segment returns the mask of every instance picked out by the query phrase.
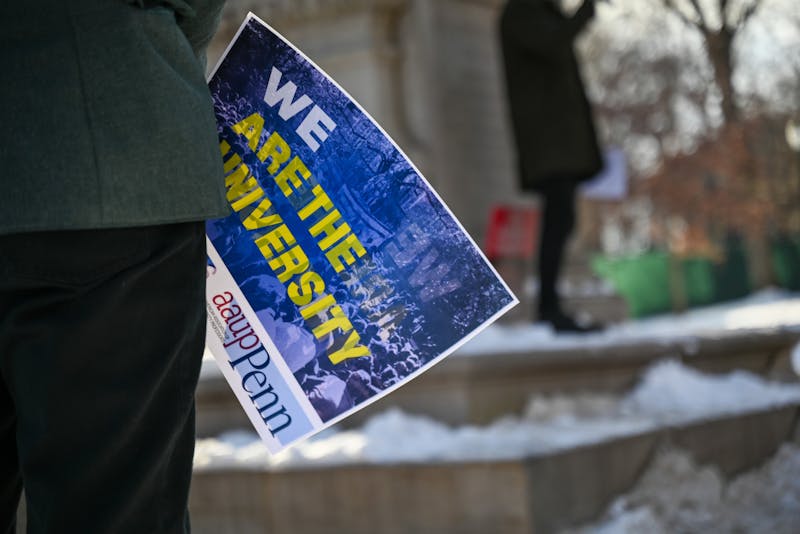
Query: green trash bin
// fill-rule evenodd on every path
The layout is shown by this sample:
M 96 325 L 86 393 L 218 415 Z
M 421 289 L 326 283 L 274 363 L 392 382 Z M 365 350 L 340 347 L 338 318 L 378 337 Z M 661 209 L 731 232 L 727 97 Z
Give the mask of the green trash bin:
M 724 241 L 724 250 L 725 256 L 722 262 L 714 265 L 715 302 L 723 302 L 744 297 L 750 293 L 751 289 L 747 256 L 743 239 L 736 234 L 730 233 Z
M 628 306 L 629 312 L 632 317 L 641 317 L 671 311 L 672 307 L 672 302 L 669 284 L 669 255 L 664 252 L 651 252 L 636 256 L 615 258 L 604 256 L 595 257 L 591 264 L 596 274 L 609 281 L 616 290 L 625 300 Z
M 794 291 L 800 291 L 800 236 L 793 236 L 783 235 L 773 239 L 772 245 L 772 255 L 773 265 L 778 284 L 782 287 Z
M 688 306 L 694 307 L 712 304 L 715 300 L 714 264 L 706 258 L 695 257 L 684 259 L 681 263 L 683 274 L 684 288 Z

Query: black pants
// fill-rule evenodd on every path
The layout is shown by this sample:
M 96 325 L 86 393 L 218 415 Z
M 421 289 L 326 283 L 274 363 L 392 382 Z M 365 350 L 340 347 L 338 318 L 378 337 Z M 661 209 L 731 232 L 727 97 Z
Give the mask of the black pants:
M 205 242 L 203 223 L 183 224 L 112 230 L 46 232 L 0 236 L 0 489 L 0 533 L 14 533 L 16 508 L 24 484 L 29 533 L 109 534 L 180 533 L 188 531 L 187 504 L 194 444 L 194 396 L 204 345 L 205 313 Z
M 559 177 L 542 186 L 537 189 L 543 200 L 542 222 L 538 260 L 539 286 L 538 311 L 540 315 L 560 312 L 560 301 L 557 289 L 557 285 L 563 262 L 566 245 L 575 225 L 576 217 L 575 201 L 577 180 Z

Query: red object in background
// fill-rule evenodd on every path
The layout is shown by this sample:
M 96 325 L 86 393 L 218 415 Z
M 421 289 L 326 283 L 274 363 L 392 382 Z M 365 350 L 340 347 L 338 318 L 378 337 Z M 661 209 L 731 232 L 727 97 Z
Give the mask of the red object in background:
M 491 211 L 486 243 L 486 255 L 492 261 L 503 258 L 513 258 L 528 259 L 533 258 L 536 249 L 539 236 L 540 212 L 539 207 L 531 206 L 509 205 L 495 205 Z

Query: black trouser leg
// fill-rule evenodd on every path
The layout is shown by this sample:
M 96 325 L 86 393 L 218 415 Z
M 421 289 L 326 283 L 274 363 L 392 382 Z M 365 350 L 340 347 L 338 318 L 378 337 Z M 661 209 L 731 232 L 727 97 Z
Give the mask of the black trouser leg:
M 5 386 L 5 382 L 0 376 L 0 449 L 2 457 L 0 461 L 0 534 L 16 534 L 16 514 L 22 489 L 22 483 L 17 455 L 16 438 L 16 418 L 12 401 Z
M 19 462 L 25 487 L 29 533 L 177 534 L 188 531 L 187 505 L 194 443 L 194 396 L 204 344 L 205 314 L 205 240 L 202 222 L 176 225 L 115 230 L 19 234 L 0 238 L 0 364 L 14 407 Z M 4 453 L 2 472 L 5 479 L 13 460 Z M 4 424 L 0 438 L 6 442 L 15 430 Z
M 538 261 L 539 283 L 539 291 L 538 310 L 540 315 L 560 311 L 560 302 L 557 290 L 557 285 L 564 257 L 564 253 L 568 239 L 575 225 L 575 194 L 576 186 L 573 181 L 565 180 L 554 180 L 552 184 L 548 184 L 540 189 L 543 202 L 543 210 Z

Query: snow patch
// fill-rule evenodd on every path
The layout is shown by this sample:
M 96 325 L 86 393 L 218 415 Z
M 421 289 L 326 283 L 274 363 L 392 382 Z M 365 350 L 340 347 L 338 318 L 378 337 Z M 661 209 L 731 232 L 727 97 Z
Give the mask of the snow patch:
M 754 374 L 742 371 L 736 371 L 723 375 L 707 375 L 674 361 L 664 361 L 656 364 L 648 369 L 641 382 L 621 403 L 623 411 L 647 415 L 660 422 L 676 422 L 728 413 L 737 413 L 792 403 L 800 402 L 800 385 L 769 382 Z
M 722 376 L 705 375 L 676 362 L 657 363 L 645 373 L 640 384 L 625 396 L 602 395 L 534 396 L 521 417 L 506 417 L 486 426 L 465 426 L 453 428 L 424 416 L 415 416 L 393 409 L 372 418 L 359 430 L 341 431 L 334 427 L 275 456 L 270 456 L 255 434 L 237 432 L 224 434 L 218 438 L 198 440 L 194 464 L 199 468 L 241 468 L 274 469 L 360 463 L 457 462 L 514 459 L 643 432 L 664 424 L 675 424 L 723 414 L 737 413 L 790 403 L 800 403 L 800 385 L 771 383 L 749 373 L 737 372 Z
M 543 324 L 493 324 L 459 349 L 453 356 L 488 355 L 502 353 L 530 352 L 534 346 L 537 350 L 567 348 L 603 347 L 635 342 L 696 343 L 696 336 L 729 332 L 763 329 L 800 328 L 800 295 L 773 289 L 759 292 L 740 300 L 697 309 L 678 315 L 670 314 L 643 319 L 626 321 L 617 325 L 611 325 L 603 332 L 587 335 L 558 335 L 551 329 Z
M 599 523 L 568 531 L 561 534 L 615 534 L 691 532 L 761 532 L 795 534 L 800 520 L 800 446 L 790 443 L 783 446 L 773 458 L 762 467 L 727 481 L 717 469 L 709 466 L 698 466 L 687 453 L 676 450 L 662 451 L 631 492 L 615 500 Z
M 798 342 L 793 349 L 791 355 L 791 363 L 793 371 L 800 377 L 800 342 Z

